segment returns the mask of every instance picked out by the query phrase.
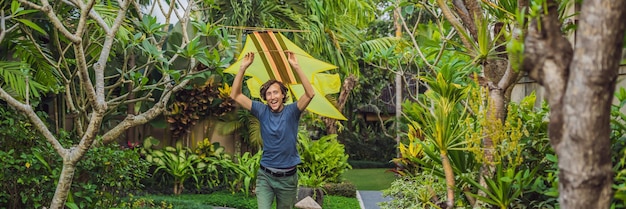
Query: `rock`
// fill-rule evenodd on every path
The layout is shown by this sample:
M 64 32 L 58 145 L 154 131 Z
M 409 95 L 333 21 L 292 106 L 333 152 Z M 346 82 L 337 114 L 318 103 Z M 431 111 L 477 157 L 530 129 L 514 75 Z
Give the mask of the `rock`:
M 297 203 L 296 203 L 295 207 L 297 208 L 304 209 L 322 209 L 322 207 L 314 200 L 309 196 L 306 197 Z

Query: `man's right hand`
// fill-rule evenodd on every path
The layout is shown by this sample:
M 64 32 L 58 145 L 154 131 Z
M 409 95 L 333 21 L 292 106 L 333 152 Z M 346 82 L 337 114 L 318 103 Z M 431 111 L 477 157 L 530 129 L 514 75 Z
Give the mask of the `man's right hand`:
M 244 57 L 242 63 L 240 67 L 240 69 L 246 69 L 251 65 L 254 60 L 254 52 L 248 52 Z

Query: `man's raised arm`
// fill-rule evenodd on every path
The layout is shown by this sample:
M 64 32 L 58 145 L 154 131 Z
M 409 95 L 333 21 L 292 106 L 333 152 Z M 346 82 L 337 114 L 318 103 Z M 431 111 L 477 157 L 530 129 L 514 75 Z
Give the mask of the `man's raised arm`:
M 242 84 L 244 75 L 246 70 L 254 60 L 254 52 L 250 52 L 244 56 L 242 63 L 239 70 L 234 79 L 231 91 L 230 97 L 234 100 L 240 105 L 244 108 L 248 110 L 251 110 L 252 106 L 252 100 L 242 93 Z
M 305 91 L 304 95 L 301 96 L 297 101 L 297 106 L 300 111 L 303 111 L 308 106 L 315 94 L 313 87 L 308 79 L 302 70 L 299 64 L 295 55 L 292 51 L 285 51 L 287 55 L 290 64 L 297 74 L 301 81 Z

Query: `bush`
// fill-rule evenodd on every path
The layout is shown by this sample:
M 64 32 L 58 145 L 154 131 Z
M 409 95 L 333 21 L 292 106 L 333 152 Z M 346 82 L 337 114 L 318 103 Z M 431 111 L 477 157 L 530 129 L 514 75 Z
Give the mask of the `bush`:
M 329 183 L 325 185 L 324 186 L 325 194 L 329 195 L 338 196 L 348 197 L 352 198 L 356 197 L 356 187 L 354 184 L 345 182 L 343 183 Z
M 439 208 L 430 206 L 436 205 L 441 207 L 442 202 L 443 200 L 438 197 L 444 197 L 446 189 L 445 180 L 436 176 L 431 175 L 428 171 L 414 177 L 407 177 L 398 179 L 394 181 L 389 189 L 383 190 L 383 196 L 389 196 L 393 200 L 380 203 L 380 209 L 411 208 Z
M 314 141 L 308 138 L 306 133 L 302 132 L 299 135 L 298 149 L 303 163 L 298 167 L 299 173 L 299 184 L 306 187 L 317 188 L 321 187 L 326 183 L 341 182 L 341 176 L 346 170 L 351 168 L 347 161 L 348 157 L 344 150 L 344 146 L 338 142 L 335 135 L 328 135 Z
M 62 160 L 52 147 L 39 132 L 35 129 L 28 119 L 9 107 L 0 105 L 0 160 L 3 164 L 0 168 L 0 208 L 39 208 L 51 202 L 62 167 Z M 140 189 L 142 185 L 138 182 L 146 176 L 148 165 L 139 160 L 140 156 L 137 152 L 127 149 L 123 150 L 117 145 L 93 147 L 78 164 L 71 187 L 71 192 L 67 202 L 72 203 L 81 208 L 109 208 L 118 204 L 120 197 L 131 191 Z M 68 132 L 60 132 L 56 135 L 63 147 L 69 147 L 75 139 Z M 45 114 L 41 113 L 40 118 L 46 118 Z
M 144 185 L 139 182 L 147 177 L 149 166 L 148 162 L 144 161 L 136 150 L 127 149 L 123 149 L 117 144 L 92 147 L 78 164 L 72 187 L 73 197 L 73 201 L 81 208 L 97 208 L 102 207 L 107 208 L 119 204 L 119 198 L 126 196 L 131 192 L 135 192 L 144 188 Z

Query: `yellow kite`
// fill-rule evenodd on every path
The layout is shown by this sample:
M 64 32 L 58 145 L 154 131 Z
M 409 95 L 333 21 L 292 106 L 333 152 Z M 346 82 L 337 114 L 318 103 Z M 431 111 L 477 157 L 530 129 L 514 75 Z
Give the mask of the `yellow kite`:
M 314 97 L 306 110 L 322 116 L 342 120 L 347 120 L 342 114 L 331 102 L 326 99 L 325 95 L 330 94 L 338 93 L 341 85 L 339 75 L 335 74 L 321 73 L 338 67 L 316 59 L 297 46 L 281 34 L 270 31 L 264 31 L 262 32 L 254 32 L 248 35 L 243 49 L 236 62 L 226 69 L 224 72 L 233 74 L 237 73 L 241 63 L 242 58 L 249 52 L 256 53 L 259 59 L 255 59 L 244 75 L 252 77 L 246 81 L 252 97 L 260 98 L 259 91 L 260 86 L 266 81 L 270 79 L 275 79 L 281 81 L 289 88 L 293 98 L 304 94 L 304 90 L 297 76 L 291 68 L 284 51 L 289 50 L 295 54 L 303 71 L 311 82 L 317 96 Z

